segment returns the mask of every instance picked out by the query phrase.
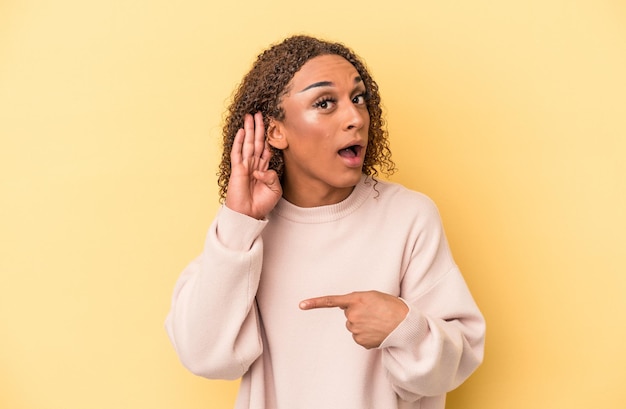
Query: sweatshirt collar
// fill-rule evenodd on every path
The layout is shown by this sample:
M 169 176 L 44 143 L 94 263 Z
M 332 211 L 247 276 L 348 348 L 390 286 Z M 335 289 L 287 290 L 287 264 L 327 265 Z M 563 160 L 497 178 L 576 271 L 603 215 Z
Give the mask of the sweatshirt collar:
M 277 216 L 298 223 L 306 223 L 311 224 L 331 222 L 338 220 L 352 213 L 361 206 L 374 190 L 373 187 L 376 182 L 370 177 L 366 175 L 362 175 L 360 180 L 347 198 L 336 204 L 306 208 L 296 206 L 286 200 L 282 197 L 272 212 L 270 216 Z

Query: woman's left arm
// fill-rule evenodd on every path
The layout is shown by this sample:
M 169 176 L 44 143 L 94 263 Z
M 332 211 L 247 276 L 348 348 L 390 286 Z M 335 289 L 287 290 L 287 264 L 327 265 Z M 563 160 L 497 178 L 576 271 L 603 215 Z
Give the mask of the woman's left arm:
M 413 401 L 422 396 L 434 396 L 446 393 L 456 388 L 467 379 L 483 360 L 485 329 L 485 322 L 468 289 L 458 269 L 454 266 L 426 292 L 413 300 L 405 300 L 409 309 L 405 318 L 378 347 L 382 350 L 382 359 L 395 391 L 404 400 Z
M 458 269 L 455 267 L 448 272 L 427 292 L 412 302 L 387 294 L 376 291 L 353 292 L 349 294 L 324 296 L 302 301 L 299 307 L 306 310 L 316 308 L 342 308 L 346 318 L 346 328 L 350 331 L 355 342 L 368 349 L 377 348 L 382 349 L 382 360 L 395 391 L 403 400 L 414 401 L 423 396 L 434 396 L 443 394 L 459 386 L 482 363 L 485 326 L 483 318 L 472 298 Z

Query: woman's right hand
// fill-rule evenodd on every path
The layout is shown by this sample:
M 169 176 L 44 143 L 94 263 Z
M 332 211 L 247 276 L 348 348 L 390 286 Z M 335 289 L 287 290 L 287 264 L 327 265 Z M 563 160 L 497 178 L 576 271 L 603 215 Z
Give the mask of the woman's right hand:
M 277 173 L 273 170 L 268 170 L 270 160 L 272 153 L 265 140 L 265 132 L 262 114 L 258 111 L 254 116 L 246 114 L 244 120 L 244 127 L 239 129 L 234 139 L 231 154 L 231 172 L 226 196 L 225 205 L 232 210 L 260 220 L 266 217 L 282 196 L 282 188 Z

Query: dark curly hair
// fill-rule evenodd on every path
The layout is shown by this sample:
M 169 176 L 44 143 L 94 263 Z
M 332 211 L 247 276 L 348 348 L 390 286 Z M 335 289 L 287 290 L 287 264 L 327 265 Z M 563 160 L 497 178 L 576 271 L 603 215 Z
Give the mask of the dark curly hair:
M 378 175 L 378 170 L 389 176 L 395 171 L 395 165 L 391 158 L 387 131 L 384 127 L 384 123 L 378 86 L 369 73 L 365 65 L 354 52 L 342 44 L 330 42 L 303 35 L 296 35 L 288 38 L 261 53 L 236 90 L 226 114 L 223 130 L 223 152 L 218 174 L 218 184 L 220 188 L 220 202 L 225 200 L 231 170 L 230 155 L 234 138 L 237 132 L 243 125 L 245 114 L 263 113 L 265 129 L 268 128 L 270 118 L 283 121 L 284 112 L 281 106 L 282 97 L 289 92 L 288 85 L 293 77 L 307 61 L 315 57 L 325 55 L 337 55 L 343 57 L 353 65 L 362 79 L 368 93 L 366 104 L 370 117 L 368 136 L 369 140 L 361 173 L 374 177 Z M 281 180 L 284 169 L 282 151 L 271 147 L 273 154 L 269 168 L 275 170 Z

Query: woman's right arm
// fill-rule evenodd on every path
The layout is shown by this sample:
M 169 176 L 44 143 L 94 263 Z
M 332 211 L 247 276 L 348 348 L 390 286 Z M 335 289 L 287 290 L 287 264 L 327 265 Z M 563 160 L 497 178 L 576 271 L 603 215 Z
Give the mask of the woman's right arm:
M 262 351 L 257 310 L 255 297 L 261 273 L 263 245 L 260 234 L 266 223 L 235 212 L 223 206 L 210 228 L 202 254 L 188 265 L 176 283 L 171 308 L 166 320 L 166 329 L 182 364 L 194 374 L 214 379 L 236 379 L 242 376 Z
M 266 143 L 262 115 L 246 115 L 243 126 L 235 136 L 231 153 L 231 171 L 225 205 L 220 210 L 208 233 L 202 254 L 185 269 L 175 287 L 171 308 L 166 321 L 166 329 L 182 363 L 193 373 L 210 378 L 235 379 L 243 375 L 262 351 L 258 314 L 255 298 L 262 269 L 263 255 L 263 244 L 260 235 L 267 222 L 265 218 L 282 196 L 282 190 L 276 172 L 268 169 L 271 153 Z

